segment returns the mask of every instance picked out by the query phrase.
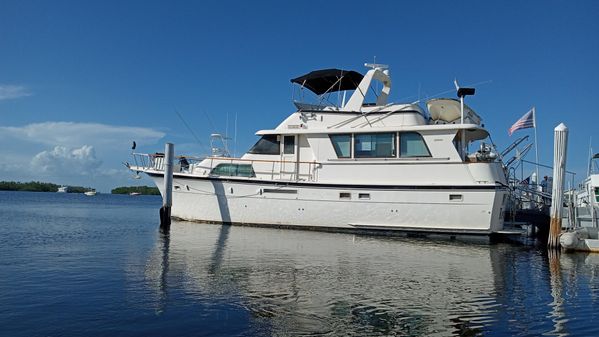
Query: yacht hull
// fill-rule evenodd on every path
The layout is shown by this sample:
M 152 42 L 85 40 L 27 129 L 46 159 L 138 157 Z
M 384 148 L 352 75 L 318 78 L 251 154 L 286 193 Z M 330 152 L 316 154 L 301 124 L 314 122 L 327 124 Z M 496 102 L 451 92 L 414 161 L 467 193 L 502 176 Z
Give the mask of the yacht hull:
M 247 224 L 266 226 L 302 227 L 314 229 L 373 230 L 394 230 L 488 235 L 503 229 L 503 207 L 508 191 L 495 185 L 447 186 L 393 186 L 371 185 L 345 185 L 313 183 L 226 179 L 210 177 L 191 177 L 183 175 L 175 175 L 173 185 L 173 203 L 171 213 L 173 217 L 186 220 L 222 223 Z M 164 183 L 162 174 L 150 174 L 163 194 Z

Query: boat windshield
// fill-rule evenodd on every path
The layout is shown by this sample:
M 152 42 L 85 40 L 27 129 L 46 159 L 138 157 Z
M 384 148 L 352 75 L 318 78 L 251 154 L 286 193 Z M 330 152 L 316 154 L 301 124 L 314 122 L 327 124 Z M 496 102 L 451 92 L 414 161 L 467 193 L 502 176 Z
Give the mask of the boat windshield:
M 280 135 L 263 135 L 253 147 L 249 151 L 249 153 L 253 154 L 276 155 L 280 154 Z

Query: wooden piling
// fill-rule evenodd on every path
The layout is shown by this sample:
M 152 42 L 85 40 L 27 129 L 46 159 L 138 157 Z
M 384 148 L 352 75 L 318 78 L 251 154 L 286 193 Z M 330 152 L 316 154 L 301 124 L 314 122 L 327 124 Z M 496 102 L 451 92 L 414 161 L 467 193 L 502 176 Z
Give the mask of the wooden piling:
M 172 192 L 173 188 L 173 170 L 174 148 L 174 144 L 170 143 L 166 143 L 165 146 L 164 171 L 164 181 L 163 204 L 160 210 L 160 227 L 164 229 L 165 228 L 169 228 L 171 223 Z
M 552 201 L 550 213 L 550 226 L 548 242 L 548 248 L 553 249 L 557 249 L 560 247 L 559 240 L 559 236 L 561 232 L 562 222 L 563 195 L 564 191 L 564 181 L 566 160 L 567 148 L 568 128 L 562 123 L 554 129 L 554 152 L 553 175 L 552 197 Z

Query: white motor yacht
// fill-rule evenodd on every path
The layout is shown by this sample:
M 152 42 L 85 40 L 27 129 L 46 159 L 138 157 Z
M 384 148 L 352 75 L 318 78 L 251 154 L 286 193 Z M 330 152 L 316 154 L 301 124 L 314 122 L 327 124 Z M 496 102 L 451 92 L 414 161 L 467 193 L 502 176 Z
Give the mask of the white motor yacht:
M 504 208 L 508 194 L 505 172 L 493 147 L 483 142 L 489 135 L 478 115 L 464 103 L 465 96 L 474 94 L 473 88 L 457 88 L 459 99 L 434 99 L 427 101 L 425 110 L 416 103 L 391 103 L 387 101 L 392 85 L 388 67 L 375 64 L 363 75 L 355 71 L 328 69 L 311 72 L 291 80 L 298 86 L 301 93 L 312 92 L 318 100 L 317 104 L 294 102 L 297 109 L 275 128 L 258 131 L 259 140 L 249 151 L 238 158 L 214 155 L 203 158 L 180 157 L 174 167 L 172 216 L 180 219 L 222 223 L 347 230 L 391 230 L 488 235 L 502 230 Z M 135 154 L 131 170 L 148 174 L 164 195 L 164 154 Z M 376 90 L 373 102 L 367 102 L 370 90 Z M 338 104 L 328 103 L 331 96 L 338 98 Z M 478 146 L 474 152 L 468 152 L 475 142 Z

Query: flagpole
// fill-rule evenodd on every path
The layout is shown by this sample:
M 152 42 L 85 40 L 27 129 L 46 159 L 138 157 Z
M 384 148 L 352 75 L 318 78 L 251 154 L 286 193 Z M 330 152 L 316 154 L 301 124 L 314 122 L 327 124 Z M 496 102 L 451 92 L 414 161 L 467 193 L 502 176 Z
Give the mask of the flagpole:
M 538 147 L 536 121 L 536 109 L 533 105 L 533 115 L 534 127 L 535 145 L 536 163 L 536 176 L 537 176 L 536 180 L 537 186 L 540 179 L 539 172 L 539 166 Z

